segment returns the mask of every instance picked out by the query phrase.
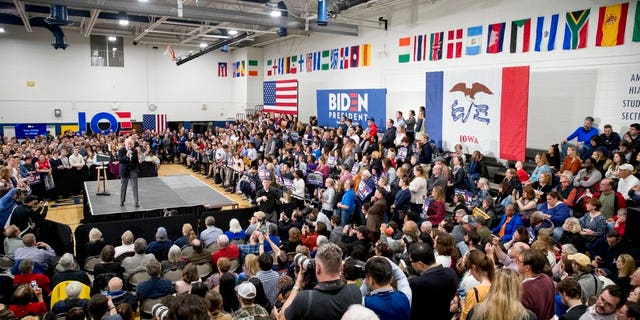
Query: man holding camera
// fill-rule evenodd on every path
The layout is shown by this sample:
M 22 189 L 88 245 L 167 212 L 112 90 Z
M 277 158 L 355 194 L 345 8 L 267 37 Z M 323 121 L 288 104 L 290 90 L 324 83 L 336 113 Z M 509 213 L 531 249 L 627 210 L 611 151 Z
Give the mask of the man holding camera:
M 360 304 L 362 301 L 362 296 L 358 287 L 354 285 L 346 285 L 340 278 L 340 273 L 342 266 L 342 251 L 336 244 L 330 243 L 322 246 L 317 250 L 316 257 L 315 270 L 318 281 L 318 285 L 312 290 L 300 291 L 304 283 L 304 276 L 302 271 L 298 271 L 296 283 L 289 297 L 283 306 L 281 311 L 277 315 L 277 319 L 294 319 L 325 320 L 340 319 L 349 306 L 353 304 Z

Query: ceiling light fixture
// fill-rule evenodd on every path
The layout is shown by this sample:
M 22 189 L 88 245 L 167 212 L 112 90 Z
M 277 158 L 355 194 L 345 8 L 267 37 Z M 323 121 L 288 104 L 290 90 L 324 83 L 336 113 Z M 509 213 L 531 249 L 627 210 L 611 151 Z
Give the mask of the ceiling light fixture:
M 232 35 L 237 35 L 238 33 L 238 31 L 236 30 L 232 30 L 234 29 L 230 30 L 229 29 L 228 34 L 234 36 Z
M 109 36 L 108 39 L 110 42 L 114 42 L 118 39 L 114 36 Z
M 123 11 L 122 11 L 118 13 L 119 23 L 121 26 L 125 26 L 129 25 L 129 22 L 127 13 Z
M 4 33 L 5 31 L 4 27 L 0 27 L 0 33 Z
M 200 45 L 201 48 L 205 48 L 209 45 L 207 43 L 201 42 Z
M 278 10 L 272 10 L 270 13 L 271 16 L 274 17 L 279 17 L 281 16 L 281 12 Z

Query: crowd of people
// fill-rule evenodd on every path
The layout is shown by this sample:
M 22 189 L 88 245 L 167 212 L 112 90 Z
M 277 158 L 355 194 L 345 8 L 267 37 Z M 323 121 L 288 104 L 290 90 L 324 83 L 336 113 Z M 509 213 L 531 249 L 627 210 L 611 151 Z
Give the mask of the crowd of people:
M 535 168 L 519 161 L 504 170 L 504 180 L 490 178 L 485 155 L 456 144 L 452 150 L 440 150 L 428 136 L 423 107 L 418 112 L 396 113 L 381 134 L 372 117 L 364 127 L 344 117 L 336 127 L 319 127 L 314 117 L 306 125 L 294 117 L 261 113 L 199 134 L 183 129 L 175 132 L 130 134 L 126 137 L 143 157 L 157 163 L 181 163 L 255 205 L 255 212 L 249 222 L 232 219 L 228 227 L 217 225 L 214 217 L 206 217 L 204 231 L 185 223 L 181 237 L 169 240 L 166 228 L 158 228 L 154 239 L 136 238 L 130 230 L 122 234 L 122 243 L 104 243 L 99 229 L 92 230 L 84 251 L 100 260 L 91 270 L 80 269 L 71 252 L 58 257 L 48 244 L 37 241 L 39 220 L 43 219 L 48 206 L 32 194 L 44 189 L 42 196 L 50 197 L 80 191 L 50 192 L 59 186 L 54 169 L 83 171 L 92 153 L 115 154 L 126 138 L 114 135 L 76 135 L 25 140 L 3 139 L 0 173 L 0 220 L 5 226 L 4 253 L 15 260 L 9 312 L 0 311 L 0 319 L 42 314 L 69 318 L 130 319 L 135 312 L 161 320 L 192 319 L 639 319 L 640 269 L 635 267 L 639 252 L 625 241 L 627 209 L 640 201 L 640 180 L 636 177 L 640 163 L 640 124 L 633 124 L 621 138 L 608 124 L 600 134 L 591 117 L 560 143 L 534 155 Z M 66 297 L 54 303 L 51 297 L 64 291 Z

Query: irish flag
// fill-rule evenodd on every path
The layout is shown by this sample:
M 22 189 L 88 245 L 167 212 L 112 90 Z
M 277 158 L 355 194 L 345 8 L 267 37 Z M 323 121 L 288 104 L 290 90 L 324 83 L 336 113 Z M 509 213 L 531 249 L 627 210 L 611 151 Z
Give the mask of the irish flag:
M 455 145 L 459 143 L 463 145 L 467 154 L 477 150 L 488 156 L 509 160 L 525 160 L 528 106 L 529 66 L 517 67 L 494 68 L 471 70 L 461 70 L 426 72 L 426 113 L 430 115 L 426 120 L 426 127 L 430 136 L 445 150 L 453 150 Z

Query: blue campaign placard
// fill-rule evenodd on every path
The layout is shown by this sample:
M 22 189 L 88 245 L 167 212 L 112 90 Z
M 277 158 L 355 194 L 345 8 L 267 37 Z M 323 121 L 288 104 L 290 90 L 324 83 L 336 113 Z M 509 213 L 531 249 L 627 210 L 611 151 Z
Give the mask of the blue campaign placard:
M 21 139 L 25 139 L 26 137 L 33 138 L 40 135 L 46 135 L 46 124 L 15 124 L 15 130 L 16 138 Z
M 322 126 L 336 127 L 339 123 L 343 115 L 352 120 L 354 124 L 360 124 L 365 130 L 367 127 L 367 120 L 370 116 L 374 118 L 379 132 L 383 132 L 386 127 L 386 89 L 334 89 L 330 90 L 317 90 L 317 106 L 318 124 Z

